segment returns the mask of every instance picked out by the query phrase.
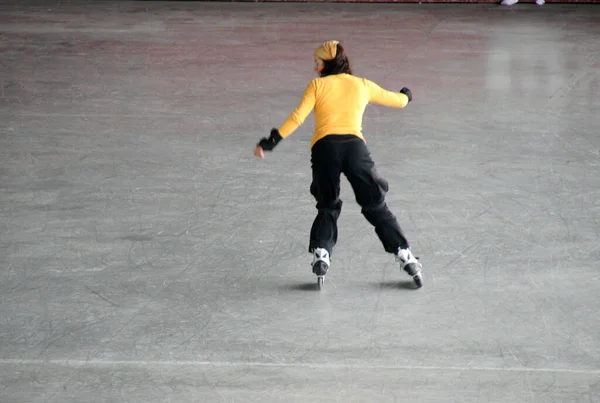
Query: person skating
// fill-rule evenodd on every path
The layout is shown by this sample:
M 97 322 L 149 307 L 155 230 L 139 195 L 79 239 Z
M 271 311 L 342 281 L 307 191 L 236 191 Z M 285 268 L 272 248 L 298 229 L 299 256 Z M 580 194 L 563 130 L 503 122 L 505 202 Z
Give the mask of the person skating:
M 342 173 L 347 177 L 363 215 L 374 228 L 386 252 L 393 254 L 400 263 L 400 268 L 409 274 L 418 288 L 422 287 L 421 265 L 411 252 L 410 246 L 397 220 L 385 202 L 385 196 L 388 191 L 388 183 L 377 171 L 366 144 L 362 129 L 363 114 L 368 103 L 374 103 L 390 107 L 405 108 L 412 100 L 412 92 L 404 86 L 399 92 L 387 91 L 369 79 L 354 76 L 349 61 L 342 45 L 336 40 L 323 43 L 314 53 L 315 69 L 318 77 L 310 81 L 306 87 L 299 105 L 292 111 L 279 128 L 272 128 L 269 137 L 261 138 L 254 151 L 255 157 L 264 158 L 264 152 L 273 150 L 279 142 L 289 136 L 300 126 L 313 109 L 315 114 L 315 129 L 310 143 L 312 176 L 310 191 L 316 201 L 317 214 L 311 227 L 308 251 L 313 254 L 312 269 L 319 279 L 319 286 L 330 266 L 332 252 L 338 237 L 337 221 L 343 206 L 340 197 L 340 177 Z

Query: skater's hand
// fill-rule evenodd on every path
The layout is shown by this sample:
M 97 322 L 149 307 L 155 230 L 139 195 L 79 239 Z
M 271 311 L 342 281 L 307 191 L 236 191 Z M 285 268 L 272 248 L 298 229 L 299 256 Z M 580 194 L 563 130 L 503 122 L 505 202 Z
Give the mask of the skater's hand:
M 412 100 L 412 95 L 411 90 L 406 87 L 404 87 L 398 92 L 405 94 L 408 98 L 409 102 L 413 101 Z
M 265 137 L 261 138 L 257 145 L 257 148 L 260 147 L 262 151 L 272 151 L 283 138 L 282 137 L 277 129 L 273 128 L 270 133 L 269 139 Z
M 256 146 L 256 147 L 254 150 L 254 156 L 258 157 L 259 158 L 264 159 L 264 151 L 262 147 L 260 146 Z

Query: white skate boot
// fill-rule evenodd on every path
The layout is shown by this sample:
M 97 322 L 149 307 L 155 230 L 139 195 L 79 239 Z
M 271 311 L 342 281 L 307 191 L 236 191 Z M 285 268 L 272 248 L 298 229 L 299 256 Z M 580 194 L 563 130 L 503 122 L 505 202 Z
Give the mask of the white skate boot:
M 415 284 L 417 288 L 421 288 L 423 284 L 421 272 L 422 265 L 413 255 L 409 249 L 399 249 L 395 259 L 400 263 L 400 268 L 406 272 L 412 277 Z
M 313 273 L 317 275 L 317 284 L 318 288 L 321 288 L 323 284 L 323 278 L 327 272 L 329 268 L 330 264 L 330 258 L 329 254 L 327 250 L 322 248 L 315 248 L 313 255 L 312 269 Z

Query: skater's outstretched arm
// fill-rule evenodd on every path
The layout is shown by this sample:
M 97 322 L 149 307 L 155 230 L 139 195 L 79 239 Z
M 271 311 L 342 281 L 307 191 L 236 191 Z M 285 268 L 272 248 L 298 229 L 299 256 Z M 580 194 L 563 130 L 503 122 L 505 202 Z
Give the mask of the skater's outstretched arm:
M 306 118 L 313 109 L 316 101 L 316 80 L 312 80 L 306 87 L 301 100 L 299 104 L 290 114 L 279 128 L 279 132 L 282 137 L 285 138 L 292 134 L 297 128 L 303 124 Z
M 275 128 L 272 129 L 269 138 L 263 137 L 257 145 L 254 151 L 254 155 L 259 158 L 264 158 L 264 151 L 272 151 L 279 142 L 293 133 L 298 127 L 302 125 L 309 113 L 311 112 L 315 105 L 316 93 L 316 83 L 313 79 L 306 87 L 302 98 L 299 104 L 290 114 L 279 129 Z
M 399 92 L 395 92 L 384 89 L 374 82 L 367 79 L 364 79 L 365 84 L 369 92 L 369 102 L 371 102 L 386 106 L 400 108 L 405 108 L 412 99 L 411 91 L 405 87 Z

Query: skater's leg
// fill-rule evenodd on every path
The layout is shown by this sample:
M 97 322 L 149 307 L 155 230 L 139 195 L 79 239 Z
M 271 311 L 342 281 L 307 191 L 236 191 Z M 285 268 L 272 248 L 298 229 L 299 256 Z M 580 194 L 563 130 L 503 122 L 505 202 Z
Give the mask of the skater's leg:
M 385 251 L 395 255 L 400 264 L 401 269 L 407 272 L 413 279 L 418 288 L 422 287 L 422 278 L 420 273 L 421 265 L 412 254 L 409 243 L 404 234 L 396 218 L 385 202 L 385 195 L 389 189 L 387 181 L 379 175 L 372 160 L 365 144 L 361 141 L 353 144 L 343 167 L 343 171 L 347 177 L 354 191 L 357 202 L 362 208 L 362 215 L 373 225 Z
M 320 206 L 318 201 L 317 206 L 318 211 L 311 228 L 309 246 L 309 252 L 313 254 L 314 258 L 312 263 L 313 267 L 313 272 L 318 275 L 325 275 L 330 265 L 330 257 L 334 247 L 337 242 L 338 233 L 337 226 L 337 220 L 340 214 L 342 203 L 340 199 L 334 205 L 324 206 Z
M 374 228 L 386 252 L 396 254 L 399 249 L 409 249 L 409 244 L 395 216 L 389 209 L 385 201 L 385 196 L 388 190 L 388 182 L 378 174 L 374 163 L 366 146 L 363 141 L 359 140 L 352 143 L 344 165 L 343 170 L 353 189 L 357 203 L 361 206 L 363 215 Z
M 341 212 L 342 202 L 339 197 L 340 191 L 340 182 L 341 164 L 338 157 L 338 147 L 335 141 L 329 141 L 325 138 L 316 143 L 311 150 L 312 174 L 313 179 L 311 185 L 310 190 L 316 201 L 317 214 L 314 220 L 311 228 L 309 246 L 309 252 L 314 253 L 317 248 L 324 249 L 327 253 L 327 263 L 335 245 L 337 243 L 338 233 L 337 221 Z
M 333 249 L 337 242 L 338 236 L 338 232 L 337 221 L 341 212 L 342 204 L 342 200 L 338 200 L 331 203 L 324 202 L 326 203 L 317 202 L 317 214 L 313 221 L 310 233 L 309 252 L 313 253 L 315 248 L 324 248 L 330 255 L 333 251 Z

